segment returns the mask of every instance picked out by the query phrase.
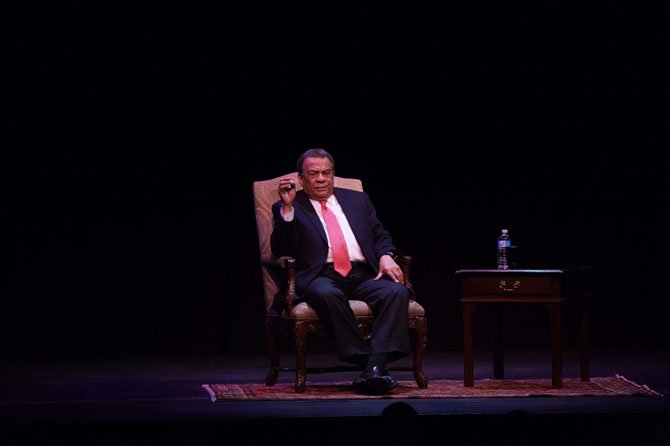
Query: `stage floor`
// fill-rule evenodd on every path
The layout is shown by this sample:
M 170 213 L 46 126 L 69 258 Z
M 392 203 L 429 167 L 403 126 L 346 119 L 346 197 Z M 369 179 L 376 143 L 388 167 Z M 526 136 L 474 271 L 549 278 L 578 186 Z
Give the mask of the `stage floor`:
M 37 444 L 62 437 L 72 444 L 146 444 L 147 438 L 162 439 L 162 443 L 230 441 L 231 432 L 238 430 L 252 444 L 262 441 L 273 441 L 275 434 L 290 433 L 296 441 L 320 431 L 338 426 L 325 441 L 339 442 L 346 426 L 355 426 L 364 438 L 380 427 L 382 413 L 394 400 L 212 402 L 201 384 L 263 382 L 269 363 L 265 355 L 161 358 L 128 358 L 85 360 L 5 361 L 2 366 L 0 414 L 5 428 L 16 434 L 14 444 Z M 662 351 L 612 351 L 592 351 L 591 376 L 609 376 L 618 374 L 663 394 L 659 397 L 561 397 L 417 399 L 400 400 L 416 412 L 413 423 L 425 435 L 448 429 L 451 435 L 466 434 L 476 443 L 485 443 L 493 438 L 499 443 L 514 439 L 513 444 L 533 443 L 544 430 L 545 442 L 562 443 L 564 437 L 575 441 L 635 439 L 635 444 L 670 444 L 670 356 Z M 551 372 L 550 351 L 516 350 L 506 352 L 505 378 L 549 377 Z M 463 379 L 462 352 L 429 352 L 424 358 L 424 370 L 430 379 Z M 475 357 L 475 379 L 492 378 L 492 357 L 489 351 L 477 351 Z M 566 351 L 564 355 L 564 377 L 579 377 L 578 352 Z M 312 380 L 354 380 L 358 371 L 308 376 Z M 309 365 L 338 364 L 333 355 L 321 353 L 309 355 Z M 281 372 L 278 380 L 292 382 L 294 372 Z M 411 372 L 395 372 L 396 378 L 412 380 Z M 285 355 L 283 366 L 293 366 L 290 357 Z M 401 435 L 410 435 L 410 431 L 403 430 Z M 225 430 L 227 439 L 219 436 Z

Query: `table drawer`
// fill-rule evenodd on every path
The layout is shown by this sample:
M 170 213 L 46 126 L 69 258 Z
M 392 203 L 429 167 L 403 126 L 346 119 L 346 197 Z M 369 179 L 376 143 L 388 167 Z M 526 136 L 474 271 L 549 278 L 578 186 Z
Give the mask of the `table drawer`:
M 473 276 L 465 279 L 463 285 L 463 292 L 464 296 L 471 295 L 550 295 L 556 292 L 556 281 L 551 277 L 507 276 Z

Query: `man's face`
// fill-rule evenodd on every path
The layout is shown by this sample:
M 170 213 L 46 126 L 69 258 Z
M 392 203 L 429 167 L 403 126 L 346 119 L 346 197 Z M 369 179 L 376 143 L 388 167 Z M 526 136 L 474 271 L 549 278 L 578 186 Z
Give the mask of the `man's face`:
M 334 183 L 334 172 L 329 159 L 325 157 L 307 157 L 303 164 L 303 170 L 299 175 L 299 180 L 303 189 L 310 198 L 317 200 L 325 200 L 333 193 Z

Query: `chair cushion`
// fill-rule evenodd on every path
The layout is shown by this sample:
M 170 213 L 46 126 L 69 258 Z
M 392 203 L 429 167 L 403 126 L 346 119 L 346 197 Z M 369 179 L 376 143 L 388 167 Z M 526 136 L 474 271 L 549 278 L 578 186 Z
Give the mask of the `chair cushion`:
M 289 317 L 296 319 L 319 319 L 314 309 L 305 302 L 300 302 L 292 310 Z M 349 303 L 355 315 L 362 317 L 368 317 L 372 316 L 372 312 L 369 306 L 364 301 L 354 300 L 350 300 Z M 410 299 L 408 312 L 410 317 L 425 316 L 425 310 L 419 303 Z M 282 315 L 286 316 L 285 313 Z
M 425 309 L 418 302 L 414 300 L 410 300 L 409 305 L 409 309 L 408 313 L 409 317 L 421 317 L 425 316 Z

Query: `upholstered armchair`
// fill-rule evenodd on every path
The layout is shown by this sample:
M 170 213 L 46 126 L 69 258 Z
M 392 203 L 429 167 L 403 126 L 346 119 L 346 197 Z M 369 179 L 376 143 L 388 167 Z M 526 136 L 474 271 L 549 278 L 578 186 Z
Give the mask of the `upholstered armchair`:
M 307 338 L 310 333 L 325 333 L 316 313 L 306 302 L 294 303 L 295 289 L 295 275 L 294 258 L 274 258 L 271 252 L 270 239 L 273 226 L 272 204 L 279 199 L 277 192 L 280 178 L 290 176 L 297 178 L 296 172 L 274 178 L 253 183 L 253 190 L 266 313 L 265 326 L 267 347 L 270 358 L 270 368 L 266 377 L 266 385 L 271 386 L 275 384 L 280 371 L 295 371 L 295 392 L 304 393 L 307 373 L 321 373 L 362 369 L 355 366 L 306 367 Z M 418 387 L 427 388 L 428 380 L 422 369 L 422 360 L 427 340 L 427 322 L 424 308 L 416 301 L 415 295 L 409 304 L 409 327 L 414 339 L 412 367 L 388 367 L 392 371 L 412 371 Z M 363 301 L 349 300 L 350 304 L 358 322 L 359 327 L 364 336 L 369 336 L 372 324 L 373 316 L 370 307 Z M 287 336 L 292 339 L 296 365 L 295 369 L 279 367 L 279 336 Z M 335 177 L 335 187 L 363 191 L 361 179 Z M 406 285 L 411 288 L 410 274 L 411 256 L 400 256 L 397 261 L 404 274 Z

